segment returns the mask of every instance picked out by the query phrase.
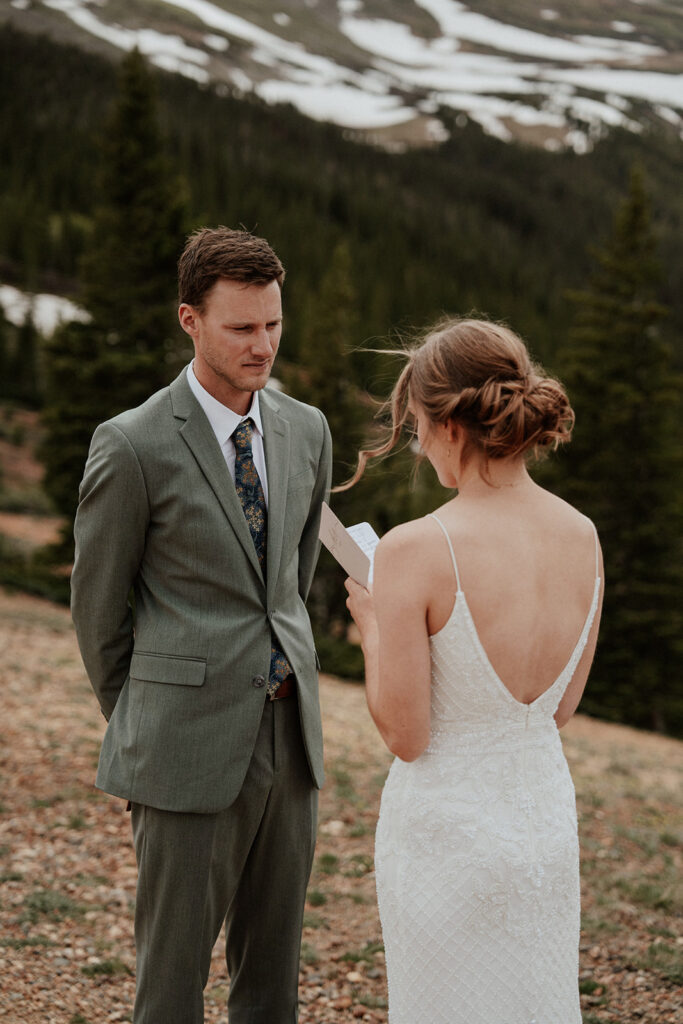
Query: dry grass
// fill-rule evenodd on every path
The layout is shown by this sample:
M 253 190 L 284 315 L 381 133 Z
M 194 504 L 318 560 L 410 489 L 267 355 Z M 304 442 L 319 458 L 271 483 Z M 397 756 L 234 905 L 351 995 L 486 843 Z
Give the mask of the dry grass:
M 66 610 L 35 598 L 0 592 L 0 972 L 0 1021 L 16 1024 L 90 1024 L 130 1020 L 134 983 L 132 916 L 136 875 L 127 817 L 121 803 L 94 790 L 92 783 L 103 722 L 85 677 Z M 681 871 L 683 856 L 683 743 L 578 717 L 566 729 L 565 745 L 576 781 L 582 834 L 584 924 L 581 955 L 581 984 L 585 1023 L 671 1024 L 683 1022 L 683 953 Z M 368 717 L 362 688 L 324 677 L 321 684 L 326 734 L 328 781 L 321 798 L 321 827 L 306 916 L 301 968 L 301 1024 L 379 1024 L 387 1019 L 381 933 L 374 899 L 373 836 L 381 787 L 390 761 Z M 206 1021 L 225 1024 L 226 977 L 220 944 L 216 949 L 206 1000 Z

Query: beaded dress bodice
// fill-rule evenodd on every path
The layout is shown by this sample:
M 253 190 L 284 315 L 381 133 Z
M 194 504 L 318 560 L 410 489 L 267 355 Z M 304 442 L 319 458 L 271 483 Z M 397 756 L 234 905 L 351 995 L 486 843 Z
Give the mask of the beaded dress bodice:
M 583 654 L 598 605 L 600 580 L 596 577 L 593 598 L 581 634 L 564 669 L 549 688 L 528 706 L 515 699 L 494 671 L 480 641 L 460 581 L 449 537 L 435 515 L 449 543 L 457 584 L 455 604 L 446 625 L 430 640 L 432 680 L 430 743 L 424 753 L 412 763 L 394 760 L 382 798 L 376 841 L 377 888 L 387 960 L 390 1024 L 581 1024 L 578 994 L 579 876 L 576 811 L 573 786 L 553 716 Z

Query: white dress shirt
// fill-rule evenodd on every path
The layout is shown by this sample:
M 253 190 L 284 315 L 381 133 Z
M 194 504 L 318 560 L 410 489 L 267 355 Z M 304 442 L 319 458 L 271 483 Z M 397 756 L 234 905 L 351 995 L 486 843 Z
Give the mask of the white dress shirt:
M 242 417 L 213 397 L 199 382 L 194 373 L 192 362 L 187 369 L 187 382 L 201 406 L 211 426 L 223 454 L 233 482 L 235 478 L 235 447 L 232 435 L 239 424 L 250 417 L 254 424 L 252 439 L 252 448 L 254 463 L 262 485 L 266 506 L 268 506 L 268 492 L 263 433 L 260 411 L 258 390 L 253 392 L 251 407 Z

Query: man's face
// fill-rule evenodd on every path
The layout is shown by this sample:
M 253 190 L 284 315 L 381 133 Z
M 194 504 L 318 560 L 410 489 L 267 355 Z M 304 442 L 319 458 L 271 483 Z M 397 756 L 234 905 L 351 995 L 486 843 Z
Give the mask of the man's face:
M 263 388 L 268 380 L 279 345 L 282 329 L 281 289 L 275 280 L 265 285 L 252 285 L 220 278 L 206 295 L 203 312 L 187 304 L 181 304 L 178 313 L 181 326 L 193 340 L 195 349 L 194 372 L 202 386 L 218 400 L 241 415 L 249 408 L 253 391 Z

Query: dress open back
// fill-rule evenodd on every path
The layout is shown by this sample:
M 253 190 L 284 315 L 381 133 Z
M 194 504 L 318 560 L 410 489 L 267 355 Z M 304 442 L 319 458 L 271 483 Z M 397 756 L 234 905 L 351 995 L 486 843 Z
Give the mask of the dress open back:
M 376 879 L 387 966 L 390 1024 L 582 1024 L 578 990 L 578 956 L 580 921 L 579 859 L 575 794 L 554 716 L 583 653 L 597 609 L 600 589 L 597 554 L 593 598 L 579 638 L 562 672 L 538 698 L 527 705 L 516 700 L 493 669 L 480 640 L 464 594 L 450 538 L 437 516 L 433 515 L 448 540 L 457 586 L 454 608 L 444 627 L 431 638 L 431 737 L 426 751 L 412 763 L 394 760 L 383 792 L 376 838 Z

